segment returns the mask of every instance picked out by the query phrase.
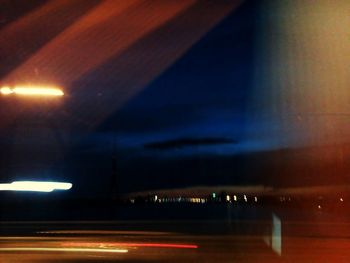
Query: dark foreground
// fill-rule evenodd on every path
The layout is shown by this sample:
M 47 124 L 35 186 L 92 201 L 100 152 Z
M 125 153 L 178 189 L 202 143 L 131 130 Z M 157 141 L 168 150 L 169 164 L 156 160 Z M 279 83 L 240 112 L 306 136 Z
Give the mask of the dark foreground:
M 285 222 L 276 217 L 269 221 L 175 221 L 141 222 L 120 221 L 106 222 L 1 222 L 0 227 L 1 231 L 0 246 L 0 262 L 4 263 L 17 262 L 350 262 L 350 223 L 338 222 L 299 222 L 295 221 Z

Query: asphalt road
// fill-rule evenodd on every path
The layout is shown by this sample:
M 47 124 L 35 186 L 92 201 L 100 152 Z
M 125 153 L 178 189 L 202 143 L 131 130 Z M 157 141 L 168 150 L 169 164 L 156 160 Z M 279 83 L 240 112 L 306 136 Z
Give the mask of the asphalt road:
M 0 252 L 0 263 L 25 262 L 166 262 L 310 262 L 350 262 L 350 223 L 341 223 L 283 222 L 276 228 L 272 222 L 231 222 L 231 230 L 225 233 L 217 231 L 224 222 L 155 222 L 151 223 L 139 222 L 132 223 L 128 222 L 59 222 L 1 223 Z

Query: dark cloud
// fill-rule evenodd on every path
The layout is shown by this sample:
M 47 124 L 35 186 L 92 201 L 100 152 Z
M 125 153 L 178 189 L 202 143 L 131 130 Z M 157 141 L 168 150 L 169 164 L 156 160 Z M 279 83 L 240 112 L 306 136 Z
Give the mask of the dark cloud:
M 143 146 L 147 149 L 162 150 L 175 149 L 187 147 L 200 146 L 205 146 L 223 144 L 236 144 L 237 142 L 233 140 L 225 138 L 213 138 L 207 137 L 209 138 L 181 138 L 170 140 L 168 140 L 157 142 L 148 143 Z

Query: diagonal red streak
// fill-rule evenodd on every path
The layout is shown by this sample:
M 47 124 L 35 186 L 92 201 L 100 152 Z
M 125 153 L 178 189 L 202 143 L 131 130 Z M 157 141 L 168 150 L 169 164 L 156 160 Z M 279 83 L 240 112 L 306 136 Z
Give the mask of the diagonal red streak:
M 78 79 L 74 89 L 74 96 L 80 98 L 69 105 L 69 110 L 74 116 L 78 116 L 82 122 L 88 120 L 89 126 L 94 128 L 113 112 L 124 105 L 124 104 L 172 65 L 209 31 L 233 10 L 239 6 L 242 1 L 221 1 L 215 2 L 202 0 L 197 2 L 165 23 L 156 28 L 136 41 L 121 53 L 112 57 L 110 61 L 100 67 Z
M 97 67 L 116 54 L 120 53 L 143 36 L 166 22 L 193 4 L 195 0 L 183 1 L 152 1 L 152 2 L 137 0 L 128 1 L 114 0 L 106 0 L 99 5 L 63 32 L 56 37 L 5 78 L 3 82 L 29 82 L 38 81 L 46 83 L 58 83 L 67 86 L 84 74 Z

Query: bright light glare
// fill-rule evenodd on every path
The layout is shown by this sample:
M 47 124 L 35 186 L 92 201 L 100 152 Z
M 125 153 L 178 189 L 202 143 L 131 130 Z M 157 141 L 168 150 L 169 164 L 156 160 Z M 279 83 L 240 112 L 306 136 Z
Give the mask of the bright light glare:
M 70 183 L 56 182 L 50 182 L 30 181 L 17 181 L 10 183 L 6 183 L 0 184 L 0 191 L 23 191 L 44 192 L 51 192 L 55 190 L 68 190 L 72 188 L 72 184 Z
M 16 86 L 12 88 L 8 87 L 9 86 L 5 86 L 0 89 L 0 92 L 4 95 L 8 95 L 13 94 L 31 96 L 63 96 L 64 92 L 60 89 L 55 87 L 37 86 Z
M 1 88 L 1 92 L 3 95 L 7 95 L 13 93 L 13 92 L 10 88 L 6 86 L 7 87 L 3 87 Z

